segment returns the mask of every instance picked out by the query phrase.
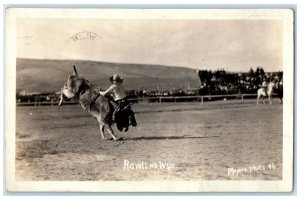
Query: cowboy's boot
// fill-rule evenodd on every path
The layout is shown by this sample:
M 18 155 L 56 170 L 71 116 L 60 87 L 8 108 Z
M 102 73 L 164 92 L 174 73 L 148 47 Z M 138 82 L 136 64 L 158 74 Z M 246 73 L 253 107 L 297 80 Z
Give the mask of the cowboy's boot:
M 126 126 L 124 130 L 126 133 L 128 130 L 128 126 Z
M 129 124 L 135 127 L 136 125 L 137 127 L 137 123 L 136 120 L 134 116 L 134 113 L 132 112 L 129 117 Z

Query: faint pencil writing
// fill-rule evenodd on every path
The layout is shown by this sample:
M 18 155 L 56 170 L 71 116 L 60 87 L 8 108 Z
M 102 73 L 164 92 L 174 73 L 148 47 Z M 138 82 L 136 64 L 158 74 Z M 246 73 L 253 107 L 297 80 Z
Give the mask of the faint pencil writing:
M 79 40 L 83 40 L 85 39 L 89 40 L 102 39 L 102 37 L 97 34 L 93 32 L 85 31 L 81 32 L 79 32 L 73 35 L 72 35 L 70 39 L 74 41 L 75 42 Z

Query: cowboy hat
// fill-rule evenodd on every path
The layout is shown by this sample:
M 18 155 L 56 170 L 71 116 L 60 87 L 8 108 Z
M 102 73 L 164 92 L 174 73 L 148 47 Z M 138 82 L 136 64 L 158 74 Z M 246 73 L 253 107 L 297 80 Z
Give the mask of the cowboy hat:
M 114 83 L 114 81 L 118 83 L 122 83 L 123 82 L 123 78 L 118 74 L 114 74 L 114 75 L 110 77 L 110 82 Z

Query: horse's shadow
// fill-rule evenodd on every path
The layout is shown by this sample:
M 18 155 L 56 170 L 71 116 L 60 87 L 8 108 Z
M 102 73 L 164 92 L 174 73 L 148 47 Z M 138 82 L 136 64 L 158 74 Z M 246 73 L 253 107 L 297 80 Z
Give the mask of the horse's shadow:
M 151 136 L 149 137 L 145 136 L 141 136 L 141 137 L 125 138 L 125 140 L 139 141 L 142 140 L 168 140 L 185 139 L 202 139 L 209 138 L 220 137 L 218 136 L 204 136 L 200 137 L 192 136 Z

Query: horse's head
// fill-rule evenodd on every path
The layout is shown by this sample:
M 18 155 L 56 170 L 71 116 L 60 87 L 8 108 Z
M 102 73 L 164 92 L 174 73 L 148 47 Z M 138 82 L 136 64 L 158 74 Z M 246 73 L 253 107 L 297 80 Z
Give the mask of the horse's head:
M 78 75 L 77 71 L 75 66 L 73 66 L 73 74 L 69 76 L 63 87 L 62 89 L 61 87 L 61 99 L 59 105 L 59 106 L 62 105 L 63 97 L 64 96 L 65 96 L 70 99 L 73 98 L 78 98 L 80 93 L 84 90 L 88 89 L 90 88 L 90 84 L 85 78 Z
M 275 81 L 270 81 L 270 84 L 269 82 L 268 86 L 273 88 L 277 86 L 276 85 Z
M 274 90 L 275 88 L 276 90 L 276 83 L 274 81 L 270 81 L 270 83 L 268 85 L 267 90 L 269 95 L 273 94 Z

